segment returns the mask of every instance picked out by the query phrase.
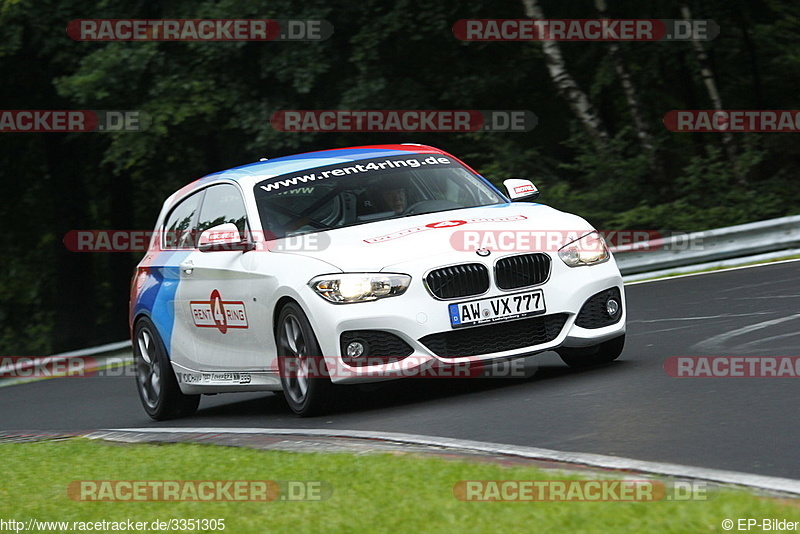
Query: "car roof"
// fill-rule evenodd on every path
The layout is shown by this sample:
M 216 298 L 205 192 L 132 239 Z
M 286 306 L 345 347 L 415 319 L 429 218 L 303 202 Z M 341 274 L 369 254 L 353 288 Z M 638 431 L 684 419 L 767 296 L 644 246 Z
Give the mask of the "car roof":
M 176 204 L 197 190 L 214 183 L 235 182 L 245 191 L 263 180 L 292 173 L 338 164 L 343 164 L 367 159 L 418 154 L 440 154 L 454 159 L 477 175 L 476 171 L 454 156 L 440 149 L 426 145 L 411 143 L 370 145 L 315 151 L 280 157 L 248 164 L 206 175 L 188 184 L 171 194 L 165 201 L 163 215 L 173 208 Z
M 396 144 L 361 146 L 310 152 L 276 158 L 244 165 L 215 173 L 205 176 L 187 186 L 193 189 L 219 179 L 226 179 L 238 182 L 244 187 L 268 178 L 330 165 L 382 157 L 401 156 L 405 154 L 446 154 L 443 150 L 424 145 L 408 143 L 404 144 Z

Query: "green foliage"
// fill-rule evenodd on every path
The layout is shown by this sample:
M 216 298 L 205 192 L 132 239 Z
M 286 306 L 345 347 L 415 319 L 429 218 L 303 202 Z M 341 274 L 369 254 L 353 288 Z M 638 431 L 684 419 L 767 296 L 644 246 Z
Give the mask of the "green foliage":
M 772 184 L 755 183 L 751 185 L 743 185 L 737 182 L 737 175 L 720 148 L 709 144 L 706 155 L 693 157 L 674 181 L 675 190 L 672 196 L 677 199 L 664 203 L 645 201 L 610 218 L 608 224 L 613 227 L 655 229 L 661 231 L 673 231 L 692 232 L 780 216 L 787 214 L 787 207 L 783 201 L 780 190 L 776 190 Z M 747 174 L 763 160 L 764 152 L 756 149 L 750 149 L 738 157 L 739 171 Z
M 561 43 L 561 50 L 571 74 L 591 98 L 612 137 L 605 148 L 587 135 L 552 85 L 539 43 L 463 42 L 453 38 L 452 23 L 461 18 L 523 18 L 520 0 L 448 0 L 444 2 L 316 0 L 305 1 L 215 0 L 126 3 L 119 0 L 0 0 L 0 67 L 6 75 L 0 93 L 6 109 L 110 109 L 143 111 L 152 121 L 141 133 L 43 134 L 2 134 L 0 177 L 4 184 L 0 224 L 15 231 L 0 234 L 5 264 L 0 276 L 0 353 L 36 353 L 88 346 L 125 337 L 127 284 L 138 255 L 66 254 L 60 241 L 70 229 L 151 229 L 163 199 L 177 188 L 205 174 L 266 157 L 349 145 L 406 142 L 428 143 L 456 154 L 497 184 L 510 177 L 532 178 L 542 191 L 541 201 L 582 215 L 598 227 L 691 231 L 800 212 L 800 189 L 796 184 L 800 148 L 791 134 L 736 134 L 736 164 L 728 158 L 716 134 L 671 134 L 660 121 L 670 109 L 708 109 L 710 105 L 691 43 L 665 42 L 619 44 L 656 142 L 656 154 L 644 152 L 632 128 L 633 122 L 605 43 Z M 711 0 L 695 7 L 694 17 L 715 19 L 724 33 L 706 44 L 725 107 L 745 109 L 797 109 L 800 49 L 796 30 L 800 7 L 788 0 L 762 0 L 752 3 Z M 334 24 L 334 37 L 324 42 L 119 42 L 74 42 L 63 31 L 69 19 L 88 18 L 323 18 Z M 280 109 L 421 109 L 532 110 L 540 121 L 532 132 L 451 134 L 285 133 L 272 129 L 269 118 Z M 627 18 L 679 18 L 675 4 L 611 0 L 609 15 Z M 591 3 L 541 1 L 548 18 L 595 18 Z
M 576 132 L 564 143 L 575 151 L 574 161 L 561 163 L 560 168 L 565 175 L 574 177 L 569 181 L 570 187 L 569 196 L 560 198 L 557 207 L 564 210 L 579 213 L 597 226 L 608 228 L 615 216 L 629 206 L 634 205 L 643 197 L 652 196 L 653 187 L 649 165 L 648 155 L 641 151 L 638 144 L 631 138 L 632 134 L 630 128 L 624 128 L 612 139 L 604 149 L 600 150 L 582 130 Z

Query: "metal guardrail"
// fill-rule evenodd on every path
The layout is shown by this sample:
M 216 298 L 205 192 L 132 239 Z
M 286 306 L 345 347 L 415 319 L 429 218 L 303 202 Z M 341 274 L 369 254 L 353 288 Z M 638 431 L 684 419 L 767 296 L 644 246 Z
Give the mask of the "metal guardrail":
M 90 376 L 107 366 L 119 367 L 133 362 L 131 340 L 126 340 L 90 348 L 71 351 L 43 357 L 20 357 L 10 358 L 10 362 L 0 364 L 0 386 L 4 386 L 30 382 L 60 376 Z
M 611 249 L 623 275 L 634 274 L 687 266 L 796 248 L 800 247 L 800 214 L 768 220 L 686 234 L 671 236 L 667 238 L 629 244 Z
M 652 240 L 611 248 L 623 275 L 628 275 L 693 265 L 778 251 L 800 248 L 800 214 L 757 222 Z M 68 352 L 43 358 L 47 360 L 63 361 L 77 357 L 115 358 L 114 362 L 123 363 L 132 361 L 131 341 L 127 340 L 96 347 Z M 37 364 L 37 362 L 24 362 L 11 369 L 0 369 L 0 371 L 15 371 L 20 374 Z M 3 383 L 8 384 L 10 379 L 2 379 Z

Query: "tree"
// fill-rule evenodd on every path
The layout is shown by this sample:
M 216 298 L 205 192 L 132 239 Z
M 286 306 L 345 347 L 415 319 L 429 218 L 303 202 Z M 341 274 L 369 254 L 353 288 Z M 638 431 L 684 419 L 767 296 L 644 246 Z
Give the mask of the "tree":
M 550 40 L 542 40 L 541 44 L 550 77 L 560 95 L 567 103 L 574 114 L 581 122 L 589 133 L 600 145 L 604 145 L 609 137 L 608 133 L 594 107 L 585 92 L 581 90 L 566 67 L 558 42 Z M 532 19 L 541 20 L 545 19 L 544 13 L 537 0 L 522 0 L 526 16 Z

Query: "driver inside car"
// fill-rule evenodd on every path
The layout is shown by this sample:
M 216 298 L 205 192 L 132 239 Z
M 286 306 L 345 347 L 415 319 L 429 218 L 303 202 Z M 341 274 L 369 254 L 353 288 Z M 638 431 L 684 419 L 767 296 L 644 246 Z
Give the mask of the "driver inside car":
M 401 214 L 407 209 L 407 197 L 405 188 L 401 187 L 396 188 L 383 191 L 382 196 L 384 201 L 391 210 L 397 214 Z

